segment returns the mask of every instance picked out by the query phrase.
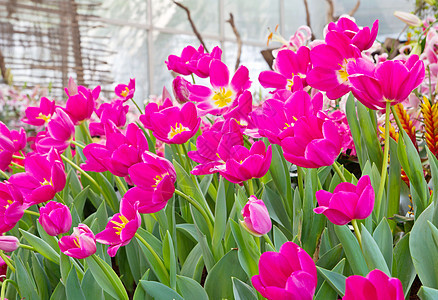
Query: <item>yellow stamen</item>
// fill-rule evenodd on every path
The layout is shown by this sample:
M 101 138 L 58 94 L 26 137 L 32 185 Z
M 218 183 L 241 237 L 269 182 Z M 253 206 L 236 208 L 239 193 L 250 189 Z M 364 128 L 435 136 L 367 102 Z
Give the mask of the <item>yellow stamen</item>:
M 123 228 L 125 228 L 126 225 L 129 221 L 125 216 L 121 215 L 120 214 L 119 219 L 121 220 L 121 224 L 120 222 L 113 221 L 115 220 L 109 221 L 117 226 L 112 228 L 115 229 L 117 235 L 120 235 Z
M 36 116 L 36 119 L 40 119 L 45 121 L 47 123 L 49 122 L 51 118 L 51 114 L 47 115 L 45 115 L 40 112 L 38 116 L 37 118 Z
M 80 248 L 79 241 L 79 237 L 77 237 L 73 240 L 75 244 L 78 248 Z
M 157 186 L 163 179 L 167 174 L 168 176 L 168 173 L 164 173 L 166 174 L 163 174 L 155 176 L 155 184 L 151 186 L 153 187 L 157 187 Z
M 215 106 L 219 107 L 217 108 L 222 108 L 228 106 L 233 100 L 233 96 L 234 96 L 232 91 L 224 88 L 223 87 L 218 91 L 213 92 L 216 94 L 212 97 L 212 101 L 213 100 Z
M 190 129 L 184 126 L 180 123 L 176 123 L 174 128 L 171 125 L 171 129 L 168 135 L 168 139 L 171 139 L 178 134 L 179 134 L 186 131 L 190 131 Z
M 124 89 L 121 93 L 121 96 L 126 97 L 129 93 L 130 91 L 128 87 L 125 87 L 125 91 Z
M 53 186 L 52 178 L 51 180 L 50 178 L 50 182 L 46 179 L 44 177 L 44 181 L 42 182 L 41 183 L 42 186 L 48 185 L 52 185 Z

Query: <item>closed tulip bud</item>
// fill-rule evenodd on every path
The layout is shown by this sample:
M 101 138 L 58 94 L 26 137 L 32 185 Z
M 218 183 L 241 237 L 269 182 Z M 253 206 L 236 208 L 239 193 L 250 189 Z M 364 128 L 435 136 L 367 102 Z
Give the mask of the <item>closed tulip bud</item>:
M 5 252 L 11 252 L 16 250 L 19 246 L 19 240 L 14 236 L 0 236 L 0 250 L 4 251 Z
M 249 200 L 242 210 L 242 214 L 244 219 L 241 224 L 248 232 L 255 236 L 259 236 L 263 235 L 267 233 L 271 230 L 272 226 L 271 220 L 267 209 L 263 201 L 258 199 L 254 196 L 250 196 Z
M 423 22 L 415 15 L 407 12 L 399 11 L 395 11 L 394 14 L 394 16 L 409 26 L 414 27 L 419 27 L 423 25 Z
M 60 234 L 68 232 L 70 230 L 72 223 L 72 217 L 70 211 L 68 207 L 58 202 L 51 201 L 44 207 L 40 207 L 40 216 L 38 220 L 41 225 L 46 232 L 51 236 L 56 236 Z

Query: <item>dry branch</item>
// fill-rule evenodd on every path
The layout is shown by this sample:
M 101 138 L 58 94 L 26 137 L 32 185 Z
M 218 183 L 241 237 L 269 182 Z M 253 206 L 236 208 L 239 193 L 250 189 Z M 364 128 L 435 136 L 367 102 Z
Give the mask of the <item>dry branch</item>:
M 360 6 L 361 2 L 360 0 L 357 0 L 356 4 L 353 8 L 349 13 L 350 16 L 354 16 L 354 15 L 357 11 Z
M 186 11 L 187 17 L 190 24 L 194 33 L 202 45 L 203 45 L 205 52 L 209 53 L 209 52 L 205 44 L 201 35 L 197 29 L 191 17 L 191 13 L 188 7 L 187 7 L 181 3 L 173 0 L 174 3 L 181 8 Z
M 225 22 L 228 22 L 232 28 L 234 33 L 236 37 L 237 43 L 237 55 L 235 67 L 235 70 L 237 70 L 240 64 L 241 55 L 242 51 L 242 42 L 240 34 L 237 29 L 234 22 L 234 17 L 232 13 L 230 13 L 229 16 L 230 16 L 228 20 Z

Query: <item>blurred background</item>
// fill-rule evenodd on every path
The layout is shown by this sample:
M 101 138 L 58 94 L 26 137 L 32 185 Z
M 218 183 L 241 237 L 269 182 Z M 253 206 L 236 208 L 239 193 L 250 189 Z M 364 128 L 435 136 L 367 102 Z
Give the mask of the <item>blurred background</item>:
M 270 68 L 260 52 L 267 48 L 268 29 L 274 30 L 277 25 L 279 33 L 287 40 L 302 25 L 310 25 L 316 38 L 322 38 L 323 28 L 330 21 L 336 20 L 341 14 L 352 14 L 360 26 L 371 26 L 376 19 L 380 20 L 378 40 L 383 42 L 386 37 L 398 38 L 405 25 L 393 16 L 395 9 L 410 12 L 415 10 L 415 1 L 401 0 L 211 0 L 178 0 L 186 9 L 169 0 L 107 0 L 103 1 L 85 0 L 0 0 L 0 70 L 3 76 L 0 83 L 12 85 L 19 89 L 32 89 L 36 86 L 49 87 L 51 97 L 61 101 L 65 96 L 62 91 L 71 76 L 80 84 L 93 88 L 100 84 L 107 98 L 113 97 L 114 86 L 119 83 L 128 83 L 130 78 L 136 78 L 136 100 L 141 101 L 152 95 L 160 95 L 164 85 L 170 90 L 173 77 L 164 62 L 170 54 L 180 55 L 183 48 L 189 44 L 198 47 L 200 43 L 193 30 L 187 15 L 188 11 L 208 50 L 217 45 L 222 48 L 224 61 L 232 69 L 236 62 L 238 47 L 235 34 L 228 20 L 233 13 L 235 27 L 241 38 L 241 63 L 249 68 L 254 90 L 258 89 L 257 77 L 260 72 Z M 280 45 L 273 43 L 268 46 L 274 48 Z

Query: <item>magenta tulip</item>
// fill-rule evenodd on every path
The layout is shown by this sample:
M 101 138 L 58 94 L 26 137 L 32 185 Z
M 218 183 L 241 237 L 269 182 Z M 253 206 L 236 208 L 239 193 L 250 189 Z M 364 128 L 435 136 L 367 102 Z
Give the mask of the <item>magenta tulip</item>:
M 27 138 L 26 133 L 22 127 L 19 131 L 11 130 L 4 124 L 0 121 L 0 170 L 6 170 L 11 162 L 13 154 L 21 150 L 26 147 Z
M 316 196 L 319 206 L 313 210 L 318 214 L 324 214 L 333 224 L 340 225 L 344 225 L 355 219 L 366 219 L 371 213 L 374 206 L 375 194 L 368 175 L 361 177 L 356 186 L 348 182 L 344 182 L 337 185 L 333 193 L 328 192 L 324 190 L 320 190 L 316 192 Z
M 0 282 L 2 282 L 6 279 L 7 269 L 7 265 L 5 261 L 0 257 Z M 10 257 L 8 256 L 7 256 L 8 258 Z
M 369 273 L 366 277 L 355 275 L 351 276 L 346 279 L 346 285 L 345 294 L 342 300 L 367 300 L 371 299 L 376 300 L 401 300 L 405 299 L 401 282 L 399 278 L 390 277 L 380 270 L 376 269 Z
M 141 224 L 141 219 L 139 214 L 137 211 L 138 201 L 133 204 L 123 198 L 120 203 L 120 213 L 115 214 L 108 223 L 104 231 L 96 234 L 96 238 L 97 242 L 108 245 L 110 246 L 107 251 L 110 257 L 114 257 L 120 247 L 128 244 L 134 236 Z
M 25 111 L 25 117 L 22 121 L 29 124 L 36 126 L 40 126 L 44 125 L 49 122 L 51 118 L 54 114 L 56 105 L 54 100 L 52 101 L 45 97 L 42 97 L 40 101 L 39 107 L 27 107 Z
M 252 284 L 257 291 L 264 297 L 270 300 L 284 299 L 305 300 L 309 300 L 313 299 L 317 283 L 317 271 L 314 263 L 312 259 L 306 252 L 293 242 L 287 242 L 281 246 L 279 253 L 269 251 L 262 254 L 259 261 L 259 275 L 255 275 L 251 279 Z
M 90 134 L 93 136 L 100 136 L 105 135 L 104 124 L 108 122 L 112 122 L 116 128 L 120 128 L 126 125 L 126 116 L 129 110 L 129 105 L 123 105 L 123 100 L 116 100 L 109 103 L 102 103 L 96 111 L 97 116 L 100 118 L 100 122 L 91 122 L 89 125 Z
M 120 84 L 115 87 L 115 93 L 119 98 L 121 100 L 124 102 L 129 101 L 127 100 L 132 99 L 135 91 L 135 78 L 130 80 L 128 84 L 129 85 L 124 84 Z
M 15 227 L 15 226 L 22 217 L 23 216 L 25 207 L 23 205 L 23 197 L 20 191 L 15 187 L 11 184 L 7 182 L 1 182 L 0 185 L 0 234 L 4 233 L 10 230 Z
M 351 43 L 356 46 L 359 50 L 363 51 L 369 49 L 373 44 L 377 36 L 378 30 L 379 21 L 377 20 L 374 22 L 372 28 L 367 27 L 359 28 L 357 24 L 352 20 L 346 17 L 340 17 L 336 23 L 332 22 L 328 24 L 328 31 L 336 31 L 343 34 L 351 39 Z
M 100 86 L 96 87 L 93 91 L 83 86 L 77 86 L 77 94 L 68 94 L 69 96 L 66 103 L 65 111 L 71 118 L 74 124 L 78 124 L 83 121 L 89 119 L 94 111 L 95 102 L 99 96 L 100 90 Z
M 0 250 L 4 251 L 5 252 L 11 252 L 16 250 L 19 246 L 19 240 L 14 236 L 4 236 L 0 235 Z
M 45 206 L 40 208 L 40 216 L 38 220 L 48 235 L 52 236 L 56 236 L 67 232 L 70 230 L 72 223 L 72 218 L 71 213 L 68 207 L 58 202 L 50 201 Z
M 272 228 L 272 224 L 267 208 L 262 200 L 258 199 L 254 196 L 250 196 L 248 201 L 242 210 L 242 215 L 245 219 L 240 224 L 249 232 L 255 236 L 261 236 L 269 232 Z
M 94 234 L 88 226 L 84 224 L 80 224 L 73 229 L 73 234 L 69 236 L 65 236 L 60 239 L 58 243 L 61 251 L 66 255 L 75 258 L 79 259 L 83 259 L 90 256 L 96 252 L 96 243 Z

